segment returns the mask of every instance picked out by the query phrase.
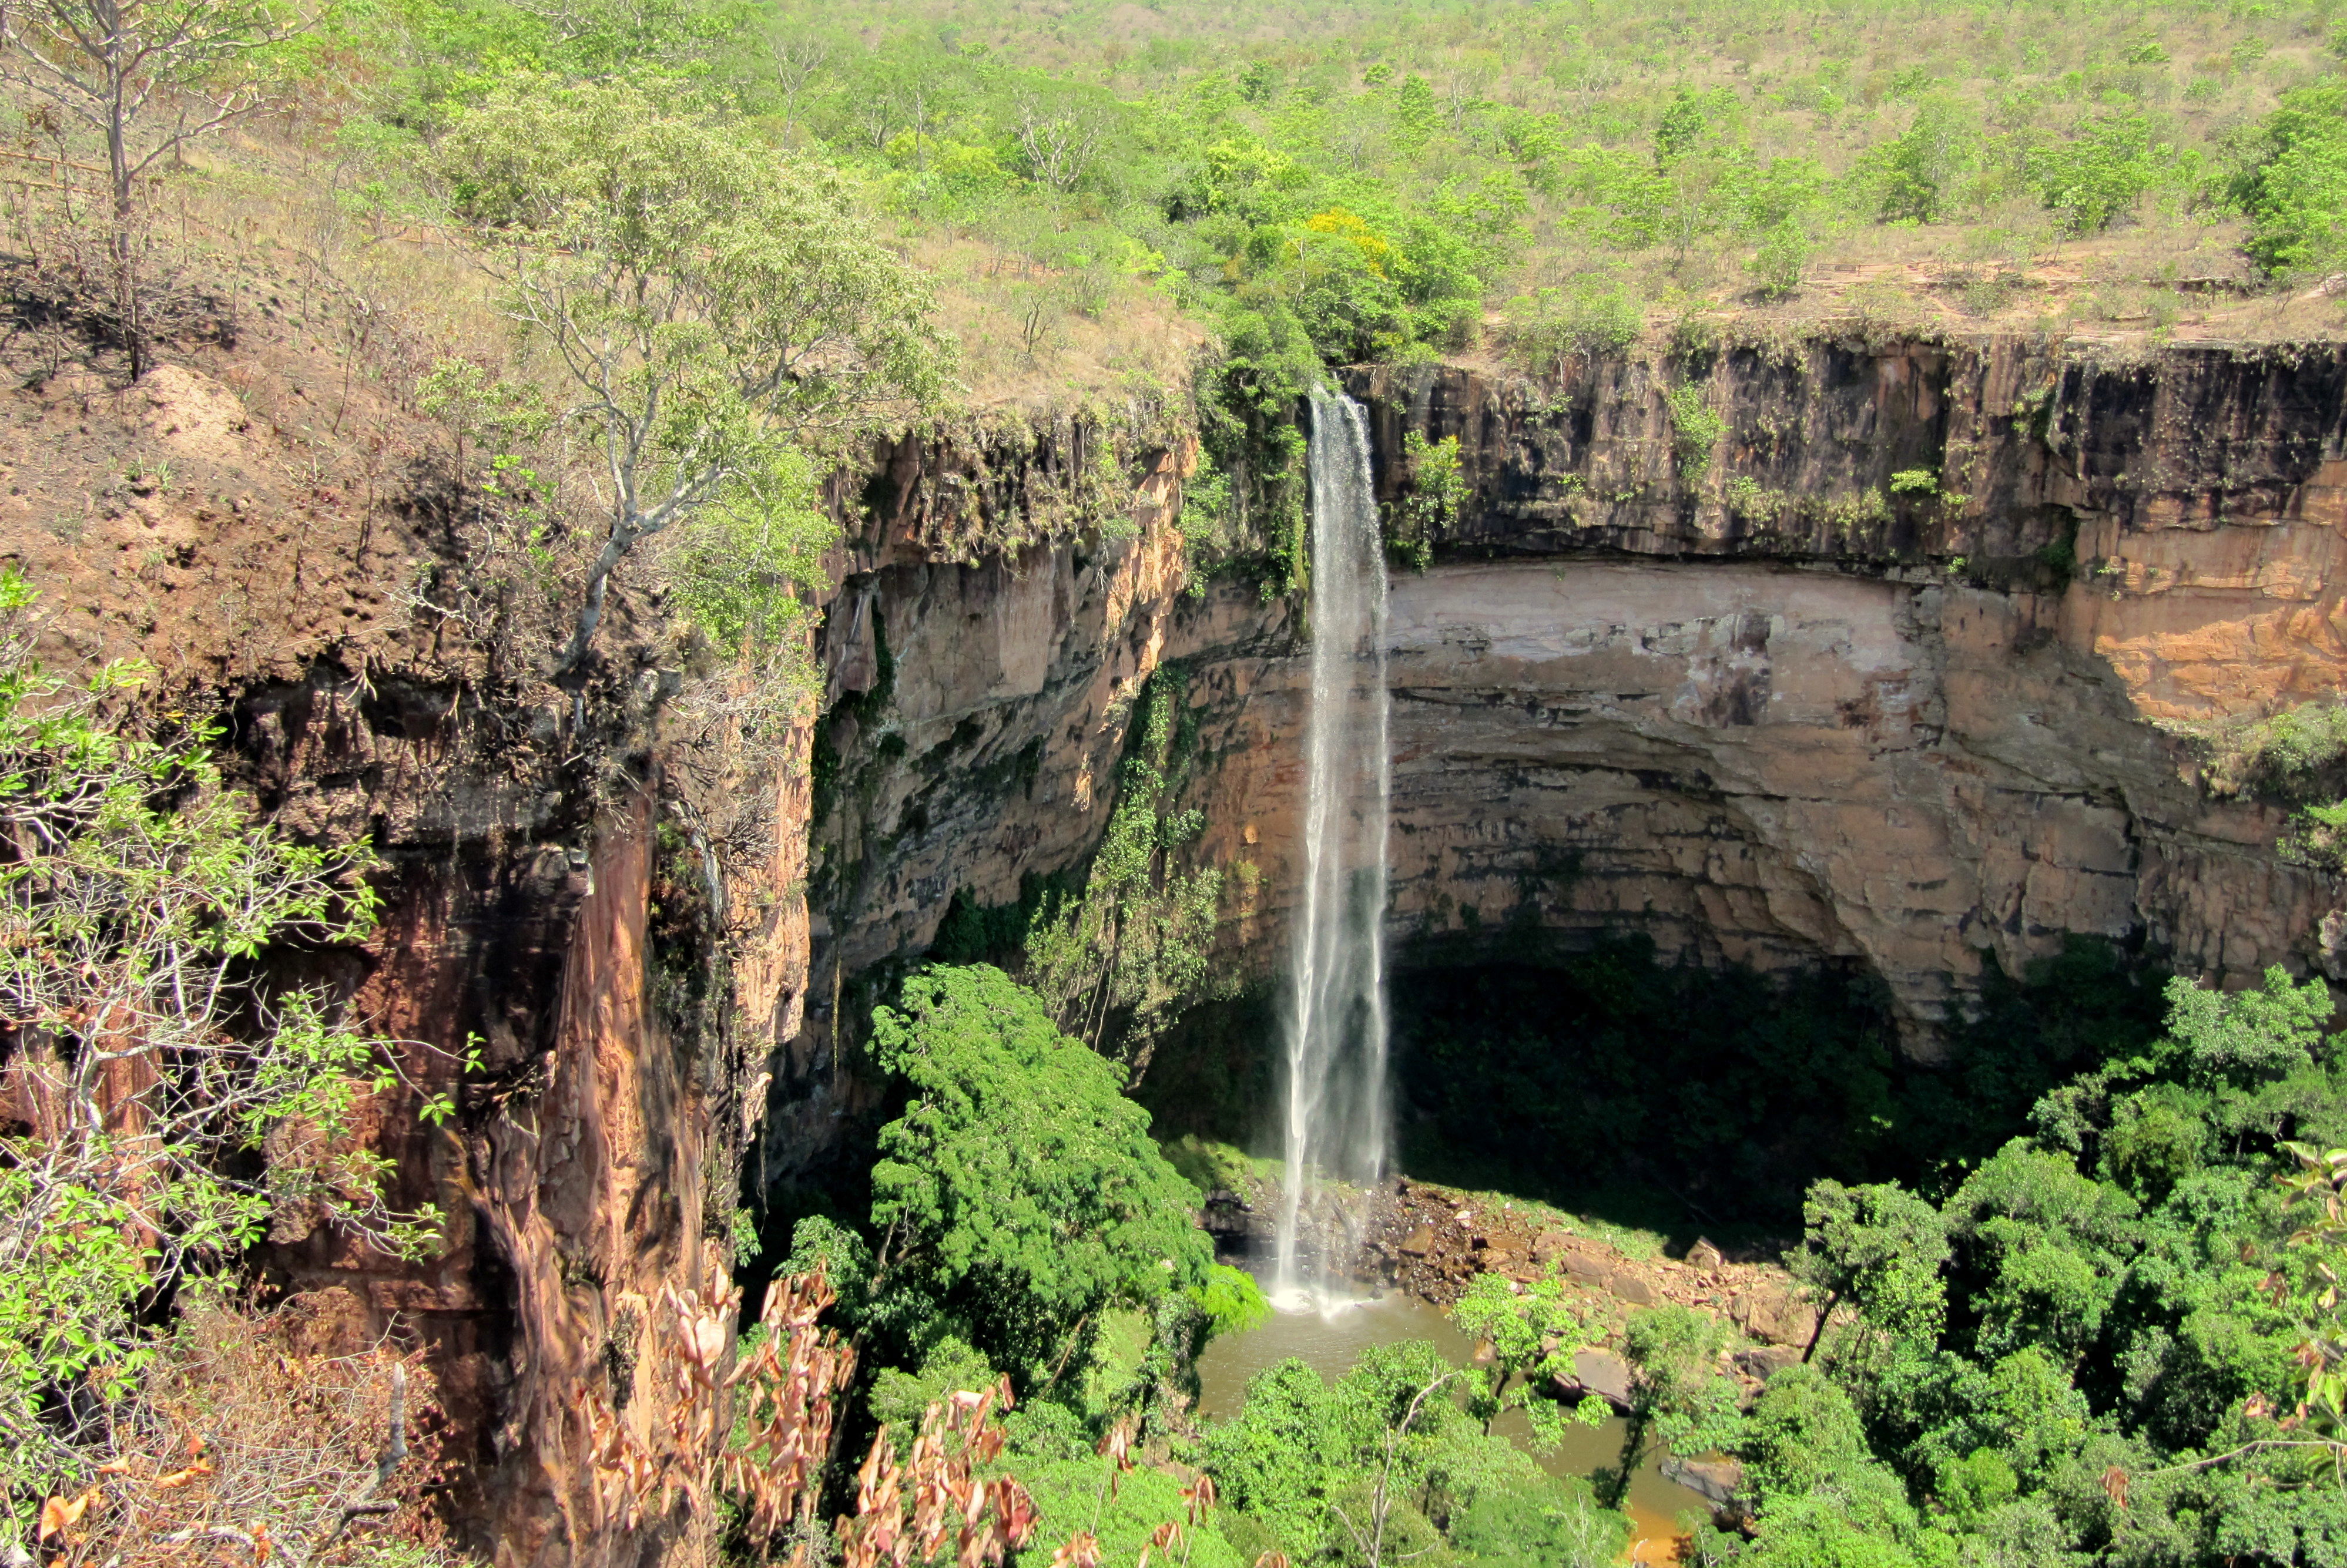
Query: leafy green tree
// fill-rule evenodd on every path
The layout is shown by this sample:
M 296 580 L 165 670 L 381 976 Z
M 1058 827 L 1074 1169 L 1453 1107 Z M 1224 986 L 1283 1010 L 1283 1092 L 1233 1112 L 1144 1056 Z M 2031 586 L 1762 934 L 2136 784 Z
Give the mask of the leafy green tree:
M 1065 1541 L 1081 1532 L 1092 1537 L 1100 1563 L 1123 1565 L 1163 1561 L 1195 1568 L 1250 1568 L 1253 1559 L 1238 1551 L 1223 1532 L 1227 1517 L 1197 1517 L 1182 1480 L 1150 1466 L 1138 1466 L 1120 1475 L 1113 1488 L 1102 1483 L 1103 1460 L 1092 1455 L 1089 1442 L 1078 1445 L 1080 1453 L 1033 1462 L 1017 1451 L 1015 1437 L 1010 1468 L 1031 1494 L 1038 1512 L 1038 1526 L 1028 1548 L 1012 1560 L 1022 1568 L 1046 1568 Z M 1184 1521 L 1181 1545 L 1169 1549 L 1156 1536 L 1168 1521 Z
M 1945 1322 L 1946 1289 L 1941 1272 L 1951 1254 L 1943 1219 L 1931 1204 L 1892 1183 L 1851 1188 L 1827 1178 L 1812 1185 L 1804 1205 L 1804 1243 L 1787 1261 L 1795 1276 L 1825 1296 L 1809 1348 L 1812 1354 L 1833 1310 L 1846 1299 L 1855 1304 L 1865 1321 L 1894 1336 L 1929 1343 L 1936 1340 Z
M 1632 1369 L 1633 1450 L 1649 1434 L 1675 1451 L 1695 1453 L 1732 1445 L 1737 1427 L 1737 1387 L 1719 1368 L 1719 1358 L 1726 1346 L 1726 1328 L 1717 1319 L 1674 1303 L 1639 1312 L 1631 1317 L 1623 1337 L 1623 1352 Z
M 929 289 L 915 272 L 868 237 L 835 172 L 761 153 L 705 123 L 671 114 L 634 87 L 528 85 L 500 89 L 443 138 L 436 162 L 521 330 L 542 345 L 575 398 L 561 413 L 600 446 L 611 518 L 559 667 L 568 671 L 587 655 L 614 569 L 641 540 L 698 517 L 753 528 L 804 497 L 796 452 L 807 444 L 852 433 L 876 415 L 940 390 L 948 354 L 928 321 Z
M 1270 1303 L 1253 1276 L 1242 1269 L 1218 1264 L 1211 1266 L 1203 1283 L 1191 1288 L 1190 1297 L 1200 1312 L 1209 1337 L 1241 1333 L 1267 1322 L 1274 1312 Z
M 883 1368 L 875 1373 L 867 1396 L 867 1407 L 874 1419 L 888 1427 L 896 1438 L 900 1457 L 909 1448 L 919 1431 L 927 1408 L 960 1391 L 982 1391 L 995 1386 L 999 1375 L 984 1356 L 961 1338 L 948 1334 L 925 1348 L 918 1368 Z
M 2265 123 L 2254 159 L 2234 181 L 2233 195 L 2251 221 L 2251 231 L 2244 247 L 2252 259 L 2270 272 L 2288 274 L 2318 271 L 2336 265 L 2347 255 L 2347 86 L 2327 83 L 2291 91 Z
M 1374 1348 L 1332 1387 L 1299 1360 L 1284 1361 L 1251 1380 L 1240 1412 L 1205 1433 L 1204 1463 L 1227 1504 L 1258 1524 L 1274 1547 L 1296 1561 L 1323 1556 L 1361 1564 L 1440 1548 L 1442 1535 L 1487 1498 L 1502 1492 L 1524 1494 L 1525 1503 L 1501 1505 L 1485 1537 L 1498 1550 L 1507 1539 L 1548 1533 L 1547 1511 L 1568 1512 L 1587 1494 L 1550 1483 L 1527 1455 L 1481 1431 L 1481 1423 L 1454 1398 L 1465 1378 L 1426 1341 L 1407 1341 Z M 1617 1515 L 1601 1514 L 1595 1522 L 1564 1520 L 1602 1542 L 1624 1524 Z
M 1864 1424 L 1849 1395 L 1814 1368 L 1791 1368 L 1773 1375 L 1755 1400 L 1740 1448 L 1756 1496 L 1761 1503 L 1807 1495 L 1871 1462 Z
M 1530 368 L 1540 374 L 1560 375 L 1572 360 L 1589 361 L 1624 349 L 1636 340 L 1644 326 L 1644 307 L 1623 281 L 1593 272 L 1575 279 L 1563 289 L 1546 287 L 1510 301 L 1501 335 L 1504 343 Z
M 1318 1546 L 1327 1531 L 1326 1495 L 1351 1459 L 1337 1450 L 1336 1395 L 1320 1376 L 1303 1361 L 1289 1358 L 1252 1378 L 1238 1414 L 1208 1429 L 1204 1443 L 1204 1466 L 1214 1479 L 1224 1502 L 1260 1522 L 1293 1557 L 1307 1556 Z
M 2178 976 L 2167 986 L 2168 1056 L 2178 1061 L 2194 1085 L 2237 1084 L 2283 1074 L 2308 1063 L 2322 1041 L 2334 1008 L 2327 986 L 2318 978 L 2296 984 L 2280 965 L 2267 969 L 2258 989 L 2228 993 L 2202 988 Z
M 1340 209 L 1312 216 L 1286 241 L 1276 264 L 1266 269 L 1257 289 L 1279 296 L 1309 334 L 1321 358 L 1335 363 L 1388 358 L 1413 338 L 1402 291 L 1391 270 L 1398 258 L 1393 247 L 1356 216 Z
M 1433 543 L 1449 532 L 1457 520 L 1468 487 L 1462 474 L 1458 436 L 1452 436 L 1432 442 L 1418 430 L 1404 433 L 1404 457 L 1409 489 L 1397 506 L 1389 536 L 1389 547 L 1421 572 L 1430 564 Z
M 2070 1160 L 2016 1141 L 1974 1172 L 1949 1202 L 1944 1214 L 1962 1265 L 1975 1285 L 1969 1296 L 1977 1353 L 1994 1358 L 2034 1343 L 2073 1368 L 2097 1337 L 2138 1235 L 2138 1207 L 2127 1194 L 2081 1173 Z
M 2301 1409 L 2318 1432 L 2335 1441 L 2347 1442 L 2347 1311 L 2343 1311 L 2338 1257 L 2347 1246 L 2347 1149 L 2322 1150 L 2294 1142 L 2285 1146 L 2296 1167 L 2278 1179 L 2291 1196 L 2292 1217 L 2301 1222 L 2286 1239 L 2294 1266 L 2276 1279 L 2300 1331 L 2294 1355 L 2302 1389 Z
M 2033 149 L 2025 160 L 2025 174 L 2046 207 L 2060 216 L 2065 227 L 2074 235 L 2098 232 L 2132 210 L 2160 177 L 2160 151 L 2154 147 L 2149 118 L 2140 114 L 2100 110 L 2081 119 L 2066 138 Z
M 1058 1030 L 1043 1003 L 995 968 L 933 968 L 907 979 L 898 1005 L 875 1009 L 872 1058 L 908 1095 L 903 1112 L 881 1129 L 872 1177 L 876 1319 L 909 1340 L 940 1319 L 1031 1389 L 1080 1361 L 1109 1306 L 1143 1306 L 1206 1282 L 1212 1245 L 1192 1220 L 1191 1190 L 1148 1138 L 1146 1112 L 1122 1095 L 1115 1065 Z
M 1877 159 L 1881 190 L 1877 215 L 1884 221 L 1909 220 L 1926 223 L 1940 221 L 1953 205 L 1959 179 L 1976 164 L 1980 129 L 1960 102 L 1936 95 L 1922 101 L 1907 128 L 1880 150 Z
M 1660 117 L 1655 138 L 1655 160 L 1658 169 L 1667 169 L 1694 152 L 1711 129 L 1704 96 L 1691 87 L 1681 87 Z
M 2108 1063 L 2046 1094 L 2031 1113 L 2042 1142 L 2079 1153 L 2088 1164 L 2147 1203 L 2157 1203 L 2170 1186 L 2224 1153 L 2264 1152 L 2291 1132 L 2322 1137 L 2347 1128 L 2323 1027 L 2332 1009 L 2326 988 L 2318 980 L 2297 984 L 2279 967 L 2269 969 L 2259 988 L 2228 994 L 2209 990 L 2179 977 L 2166 986 L 2167 1022 L 2163 1037 L 2135 1056 Z
M 1758 283 L 1762 293 L 1771 299 L 1785 299 L 1799 292 L 1815 248 L 1807 231 L 1797 220 L 1787 218 L 1765 231 L 1747 269 Z
M 1813 1367 L 1794 1367 L 1774 1375 L 1753 1403 L 1740 1440 L 1747 1484 L 1757 1515 L 1755 1545 L 1737 1560 L 1776 1564 L 1855 1563 L 1906 1564 L 1915 1561 L 1908 1545 L 1918 1523 L 1899 1478 L 1870 1453 L 1864 1424 L 1850 1397 Z
M 272 990 L 255 979 L 255 961 L 272 943 L 340 944 L 363 939 L 374 922 L 368 854 L 291 843 L 224 787 L 204 732 L 140 733 L 128 705 L 148 671 L 117 662 L 77 682 L 44 671 L 31 654 L 39 633 L 30 586 L 9 568 L 0 574 L 0 1007 L 9 1022 L 0 1056 L 15 1109 L 0 1139 L 0 1488 L 13 1503 L 87 1484 L 90 1445 L 100 1442 L 156 1351 L 151 1304 L 231 1266 L 264 1235 L 289 1242 L 330 1226 L 388 1255 L 427 1256 L 440 1235 L 436 1210 L 398 1211 L 385 1196 L 390 1169 L 360 1135 L 380 1097 L 402 1086 L 399 1061 L 313 992 Z M 423 1114 L 446 1118 L 447 1100 L 425 1098 Z
M 1406 154 L 1423 148 L 1431 138 L 1440 121 L 1440 110 L 1430 85 L 1424 77 L 1414 73 L 1407 77 L 1392 97 L 1390 138 L 1397 149 Z
M 1573 1371 L 1573 1354 L 1587 1343 L 1587 1327 L 1565 1298 L 1563 1285 L 1553 1277 L 1521 1286 L 1498 1274 L 1479 1274 L 1450 1314 L 1461 1329 L 1489 1345 L 1491 1361 L 1482 1386 L 1471 1399 L 1471 1410 L 1482 1419 L 1486 1432 L 1501 1409 L 1522 1407 L 1532 1421 L 1537 1440 L 1553 1447 L 1563 1437 L 1566 1416 L 1542 1390 L 1557 1376 Z M 1610 1411 L 1594 1396 L 1573 1413 L 1587 1424 L 1600 1424 Z

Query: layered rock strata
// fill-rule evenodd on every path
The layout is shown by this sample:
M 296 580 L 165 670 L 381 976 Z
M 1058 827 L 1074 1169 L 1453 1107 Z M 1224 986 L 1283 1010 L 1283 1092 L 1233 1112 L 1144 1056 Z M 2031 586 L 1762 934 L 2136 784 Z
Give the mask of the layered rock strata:
M 2075 932 L 2153 948 L 2187 971 L 2238 985 L 2269 963 L 2328 969 L 2332 881 L 2275 858 L 2276 811 L 2202 799 L 2185 753 L 2150 721 L 2216 717 L 2335 694 L 2347 662 L 2335 553 L 2347 512 L 2347 361 L 2339 351 L 2180 351 L 2117 361 L 2011 341 L 1968 347 L 1820 341 L 1603 362 L 1541 384 L 1448 368 L 1354 375 L 1374 418 L 1381 492 L 1407 494 L 1406 432 L 1459 438 L 1468 495 L 1425 572 L 1394 579 L 1395 936 L 1462 938 L 1529 921 L 1570 943 L 1602 929 L 1645 928 L 1667 953 L 1771 968 L 1833 962 L 1881 976 L 1911 1049 L 1925 1054 L 1992 960 L 2014 973 Z M 1300 627 L 1245 582 L 1190 586 L 1153 495 L 1128 545 L 1068 546 L 975 567 L 914 565 L 882 529 L 867 544 L 857 612 L 902 653 L 880 744 L 852 764 L 859 794 L 814 827 L 821 856 L 854 848 L 859 873 L 817 895 L 817 979 L 918 956 L 953 897 L 1003 906 L 1030 876 L 1070 866 L 1106 820 L 1097 791 L 1137 681 L 1163 661 L 1184 667 L 1204 757 L 1190 795 L 1210 822 L 1200 853 L 1232 869 L 1225 935 L 1232 965 L 1265 974 L 1280 960 L 1301 777 Z M 1667 394 L 1693 385 L 1718 423 L 1693 447 Z M 835 671 L 866 661 L 827 632 Z

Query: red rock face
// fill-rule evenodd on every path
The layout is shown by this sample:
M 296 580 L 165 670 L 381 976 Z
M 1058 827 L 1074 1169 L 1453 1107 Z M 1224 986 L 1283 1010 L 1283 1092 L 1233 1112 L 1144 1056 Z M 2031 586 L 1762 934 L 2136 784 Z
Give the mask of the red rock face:
M 23 557 L 105 612 L 69 628 L 72 653 L 145 651 L 220 702 L 240 776 L 295 832 L 374 835 L 389 860 L 384 925 L 365 952 L 285 958 L 286 969 L 355 997 L 385 1030 L 456 1053 L 478 1036 L 486 1062 L 446 1130 L 386 1102 L 373 1135 L 398 1166 L 402 1198 L 449 1211 L 448 1251 L 417 1267 L 349 1255 L 320 1234 L 285 1241 L 272 1266 L 286 1284 L 333 1288 L 318 1335 L 410 1334 L 434 1347 L 452 1450 L 467 1460 L 450 1504 L 505 1564 L 640 1564 L 663 1556 L 690 1526 L 680 1512 L 631 1532 L 596 1493 L 579 1419 L 590 1393 L 657 1448 L 673 1381 L 661 1298 L 720 1283 L 738 1161 L 752 1143 L 769 1180 L 823 1171 L 873 1102 L 839 1049 L 873 998 L 861 982 L 926 951 L 954 895 L 1007 904 L 1028 877 L 1080 866 L 1106 823 L 1133 697 L 1169 661 L 1185 670 L 1203 758 L 1190 788 L 1227 876 L 1221 975 L 1266 979 L 1283 963 L 1301 771 L 1302 627 L 1250 579 L 1193 586 L 1179 536 L 1180 433 L 1112 446 L 1077 422 L 893 446 L 836 488 L 852 529 L 822 640 L 826 707 L 888 682 L 889 699 L 830 731 L 818 803 L 806 733 L 723 787 L 776 791 L 754 848 L 728 863 L 724 1030 L 680 1031 L 661 1006 L 648 917 L 661 867 L 635 785 L 671 763 L 653 697 L 609 691 L 608 774 L 566 773 L 565 704 L 527 705 L 494 668 L 441 650 L 389 590 L 427 549 L 432 509 L 355 502 L 393 489 L 389 458 L 293 497 L 261 483 L 270 436 L 204 380 L 177 377 L 122 420 L 166 419 L 185 483 L 97 518 L 82 544 L 22 526 Z M 2104 366 L 2013 343 L 1963 348 L 1819 343 L 1720 353 L 1699 374 L 1727 433 L 1696 477 L 1678 462 L 1662 393 L 1693 373 L 1655 360 L 1603 364 L 1538 388 L 1453 370 L 1360 376 L 1391 497 L 1404 428 L 1460 436 L 1472 498 L 1427 574 L 1395 579 L 1395 936 L 1465 944 L 1522 908 L 1563 942 L 1630 925 L 1705 961 L 1857 964 L 1882 976 L 1919 1051 L 1993 955 L 2010 969 L 2075 930 L 2150 941 L 2185 969 L 2235 984 L 2269 961 L 2330 970 L 2331 888 L 2273 857 L 2274 813 L 2204 800 L 2153 723 L 2335 692 L 2343 669 L 2338 532 L 2347 522 L 2342 363 L 2195 350 Z M 1634 1283 L 1666 1296 L 1736 1296 L 1655 1269 Z M 1482 1255 L 1521 1262 L 1539 1238 L 1488 1234 Z M 420 1052 L 410 1065 L 426 1087 L 448 1081 L 447 1058 Z M 1933 492 L 1890 491 L 1891 476 L 1922 470 Z M 611 648 L 642 641 L 618 607 Z

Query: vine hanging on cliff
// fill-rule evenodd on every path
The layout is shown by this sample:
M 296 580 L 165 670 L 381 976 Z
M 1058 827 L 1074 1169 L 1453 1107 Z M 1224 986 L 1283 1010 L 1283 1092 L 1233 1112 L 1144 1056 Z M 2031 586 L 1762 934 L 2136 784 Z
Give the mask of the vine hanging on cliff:
M 1187 682 L 1175 671 L 1161 671 L 1143 690 L 1138 746 L 1125 763 L 1121 796 L 1080 897 L 1060 899 L 1028 936 L 1026 983 L 1043 998 L 1062 1030 L 1125 1065 L 1129 1085 L 1142 1080 L 1158 1041 L 1183 1006 L 1205 989 L 1207 948 L 1220 907 L 1221 872 L 1210 866 L 1184 875 L 1175 871 L 1177 853 L 1204 829 L 1202 813 L 1171 809 L 1179 774 L 1191 746 L 1184 699 Z

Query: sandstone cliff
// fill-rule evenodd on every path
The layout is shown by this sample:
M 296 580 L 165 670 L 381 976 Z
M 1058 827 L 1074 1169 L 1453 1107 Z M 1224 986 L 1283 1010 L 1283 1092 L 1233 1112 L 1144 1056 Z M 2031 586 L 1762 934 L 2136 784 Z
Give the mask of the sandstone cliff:
M 45 658 L 69 668 L 108 658 L 144 658 L 158 716 L 214 723 L 227 776 L 296 838 L 369 842 L 380 856 L 381 926 L 363 948 L 272 954 L 283 980 L 319 987 L 402 1047 L 416 1091 L 378 1094 L 366 1118 L 373 1143 L 395 1166 L 394 1203 L 438 1204 L 449 1217 L 440 1256 L 411 1266 L 283 1219 L 258 1264 L 269 1286 L 303 1294 L 308 1353 L 343 1354 L 384 1339 L 428 1358 L 432 1395 L 412 1411 L 416 1444 L 439 1459 L 402 1468 L 394 1491 L 406 1508 L 439 1508 L 471 1545 L 501 1564 L 652 1562 L 693 1524 L 674 1512 L 628 1532 L 600 1495 L 586 1448 L 585 1396 L 616 1405 L 630 1432 L 657 1452 L 675 1379 L 671 1293 L 713 1296 L 730 1276 L 740 1153 L 763 1097 L 746 1092 L 776 1033 L 793 1033 L 804 961 L 805 754 L 773 758 L 745 789 L 774 801 L 764 839 L 730 862 L 733 926 L 721 944 L 709 919 L 655 931 L 653 905 L 682 905 L 660 834 L 677 806 L 661 647 L 623 604 L 592 678 L 559 691 L 535 673 L 551 629 L 538 600 L 487 585 L 471 523 L 483 501 L 455 472 L 446 436 L 384 384 L 354 377 L 296 335 L 256 322 L 232 347 L 192 348 L 128 388 L 94 374 L 29 375 L 11 391 L 0 548 L 42 595 Z M 418 1120 L 418 1093 L 453 1090 L 459 1113 L 442 1128 Z M 732 993 L 722 1009 L 691 1001 L 712 979 Z M 468 1044 L 482 1064 L 459 1079 Z
M 2185 970 L 2237 985 L 2269 963 L 2332 969 L 2322 920 L 2339 903 L 2332 880 L 2277 861 L 2275 812 L 2202 799 L 2185 753 L 2150 721 L 2240 712 L 2336 693 L 2342 667 L 2336 532 L 2347 519 L 2347 359 L 2338 351 L 2170 351 L 2109 364 L 2023 342 L 1932 346 L 1826 341 L 1602 361 L 1559 383 L 1498 382 L 1460 368 L 1358 373 L 1349 386 L 1372 407 L 1381 492 L 1405 490 L 1404 433 L 1460 437 L 1470 496 L 1425 573 L 1394 578 L 1395 936 L 1471 938 L 1528 913 L 1568 943 L 1601 929 L 1644 928 L 1668 952 L 1769 968 L 1831 961 L 1880 974 L 1917 1052 L 1993 960 L 2014 973 L 2075 932 L 2151 948 Z M 818 857 L 855 858 L 856 876 L 816 884 L 816 974 L 847 978 L 923 952 L 951 897 L 1007 905 L 1027 876 L 1065 867 L 1105 821 L 1093 794 L 1136 679 L 1166 660 L 1184 666 L 1207 763 L 1193 793 L 1211 824 L 1201 853 L 1245 872 L 1226 906 L 1230 963 L 1259 976 L 1278 964 L 1301 774 L 1302 670 L 1292 610 L 1243 582 L 1188 583 L 1153 489 L 1129 544 L 1068 542 L 968 567 L 908 560 L 913 535 L 883 520 L 863 545 L 825 647 L 843 690 L 872 690 L 864 643 L 878 632 L 896 659 L 896 687 L 857 719 L 841 792 L 814 825 Z M 1665 394 L 1692 384 L 1719 421 L 1710 446 L 1690 454 Z
M 59 601 L 57 655 L 147 654 L 175 701 L 220 716 L 234 773 L 294 833 L 372 836 L 387 861 L 384 926 L 364 951 L 284 957 L 399 1036 L 485 1056 L 446 1131 L 387 1101 L 377 1131 L 410 1202 L 436 1198 L 454 1216 L 446 1255 L 417 1268 L 288 1235 L 271 1266 L 281 1283 L 332 1293 L 342 1334 L 406 1336 L 437 1362 L 457 1511 L 505 1563 L 631 1564 L 661 1557 L 690 1526 L 679 1513 L 628 1532 L 598 1491 L 583 1409 L 591 1394 L 656 1446 L 675 1372 L 662 1314 L 725 1289 L 739 1162 L 769 1187 L 821 1175 L 862 1135 L 853 1024 L 890 975 L 924 955 L 950 904 L 1013 905 L 1038 877 L 1079 867 L 1105 825 L 1133 701 L 1152 672 L 1178 663 L 1199 725 L 1190 797 L 1211 823 L 1199 852 L 1228 866 L 1221 976 L 1264 979 L 1281 963 L 1302 769 L 1303 634 L 1290 602 L 1240 577 L 1197 580 L 1175 526 L 1192 449 L 1174 415 L 1009 425 L 894 442 L 834 487 L 848 538 L 824 593 L 821 721 L 763 750 L 682 712 L 658 615 L 617 608 L 594 681 L 549 688 L 518 651 L 544 625 L 473 623 L 443 589 L 466 563 L 465 500 L 428 426 L 374 389 L 315 437 L 327 377 L 268 335 L 157 373 L 135 393 L 63 382 L 15 395 L 29 438 L 10 453 L 5 550 Z M 1481 932 L 1532 923 L 1563 944 L 1628 927 L 1705 961 L 1843 966 L 1880 975 L 1917 1051 L 1994 959 L 2012 969 L 2074 931 L 2108 936 L 2229 984 L 2273 961 L 2331 972 L 2339 888 L 2274 856 L 2275 813 L 2203 799 L 2184 755 L 2153 723 L 2335 694 L 2342 664 L 2337 531 L 2347 523 L 2347 366 L 2341 354 L 2178 351 L 2103 364 L 2036 345 L 1920 346 L 1850 341 L 1602 362 L 1559 384 L 1501 383 L 1460 368 L 1358 374 L 1389 498 L 1408 486 L 1404 432 L 1460 436 L 1471 497 L 1426 570 L 1393 579 L 1395 936 L 1471 954 Z M 1665 392 L 1695 384 L 1720 422 L 1708 450 L 1689 454 Z M 744 801 L 712 882 L 699 812 Z

